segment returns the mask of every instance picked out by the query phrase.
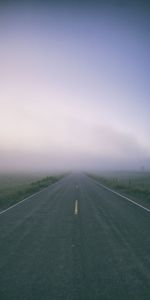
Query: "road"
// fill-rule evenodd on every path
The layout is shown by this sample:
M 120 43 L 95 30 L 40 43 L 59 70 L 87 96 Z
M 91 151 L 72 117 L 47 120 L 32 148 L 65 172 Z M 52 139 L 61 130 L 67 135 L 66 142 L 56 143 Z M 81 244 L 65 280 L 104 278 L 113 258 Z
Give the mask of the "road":
M 48 188 L 0 215 L 0 300 L 21 300 L 46 299 L 55 300 L 118 300 L 150 300 L 150 213 L 142 208 L 102 187 L 97 182 L 85 175 L 79 174 L 67 176 Z

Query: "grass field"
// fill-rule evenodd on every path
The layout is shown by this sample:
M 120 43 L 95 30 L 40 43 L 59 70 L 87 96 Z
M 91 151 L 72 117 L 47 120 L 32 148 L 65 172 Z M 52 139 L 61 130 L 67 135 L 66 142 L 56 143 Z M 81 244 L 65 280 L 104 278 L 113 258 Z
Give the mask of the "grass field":
M 2 210 L 14 204 L 28 196 L 38 191 L 59 180 L 62 176 L 47 176 L 43 178 L 40 174 L 36 175 L 12 174 L 0 174 L 0 210 Z
M 124 171 L 120 172 L 108 172 L 101 174 L 97 175 L 93 174 L 92 175 L 90 174 L 91 177 L 97 180 L 107 186 L 110 187 L 115 190 L 119 191 L 123 193 L 131 196 L 135 198 L 146 200 L 150 202 L 150 172 L 127 172 Z

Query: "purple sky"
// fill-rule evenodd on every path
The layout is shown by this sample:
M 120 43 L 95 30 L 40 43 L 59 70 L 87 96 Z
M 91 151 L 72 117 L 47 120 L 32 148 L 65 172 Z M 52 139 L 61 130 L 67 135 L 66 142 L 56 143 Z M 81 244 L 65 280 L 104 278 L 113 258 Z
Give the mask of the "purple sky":
M 120 168 L 139 168 L 142 164 L 147 165 L 150 157 L 150 142 L 149 138 L 150 126 L 149 118 L 150 106 L 149 94 L 150 84 L 150 61 L 149 57 L 150 49 L 150 19 L 146 10 L 140 10 L 135 7 L 104 6 L 100 9 L 78 7 L 46 6 L 31 7 L 15 5 L 10 7 L 2 6 L 0 12 L 0 38 L 1 42 L 0 53 L 0 160 L 1 170 L 17 169 L 35 169 L 50 170 L 57 169 Z

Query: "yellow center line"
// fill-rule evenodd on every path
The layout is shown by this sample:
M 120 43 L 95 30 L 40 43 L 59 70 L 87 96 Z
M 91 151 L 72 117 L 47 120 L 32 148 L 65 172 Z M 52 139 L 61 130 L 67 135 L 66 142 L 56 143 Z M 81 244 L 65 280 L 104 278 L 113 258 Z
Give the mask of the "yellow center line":
M 78 215 L 78 200 L 75 200 L 75 207 L 74 214 L 77 215 Z

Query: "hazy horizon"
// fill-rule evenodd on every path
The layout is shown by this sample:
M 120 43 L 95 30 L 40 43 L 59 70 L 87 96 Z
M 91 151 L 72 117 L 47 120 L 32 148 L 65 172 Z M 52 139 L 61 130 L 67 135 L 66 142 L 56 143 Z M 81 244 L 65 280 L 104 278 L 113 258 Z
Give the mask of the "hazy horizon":
M 0 172 L 15 171 L 39 171 L 46 172 L 66 170 L 89 170 L 139 170 L 141 165 L 150 170 L 150 141 L 149 137 L 150 127 L 149 117 L 150 107 L 149 95 L 150 79 L 150 62 L 149 58 L 150 48 L 150 17 L 145 5 L 139 2 L 135 5 L 128 2 L 122 6 L 114 2 L 112 5 L 93 6 L 96 4 L 73 5 L 65 4 L 49 5 L 45 2 L 38 2 L 39 5 L 22 2 L 11 5 L 0 4 L 0 35 L 1 39 L 0 62 L 0 83 Z

